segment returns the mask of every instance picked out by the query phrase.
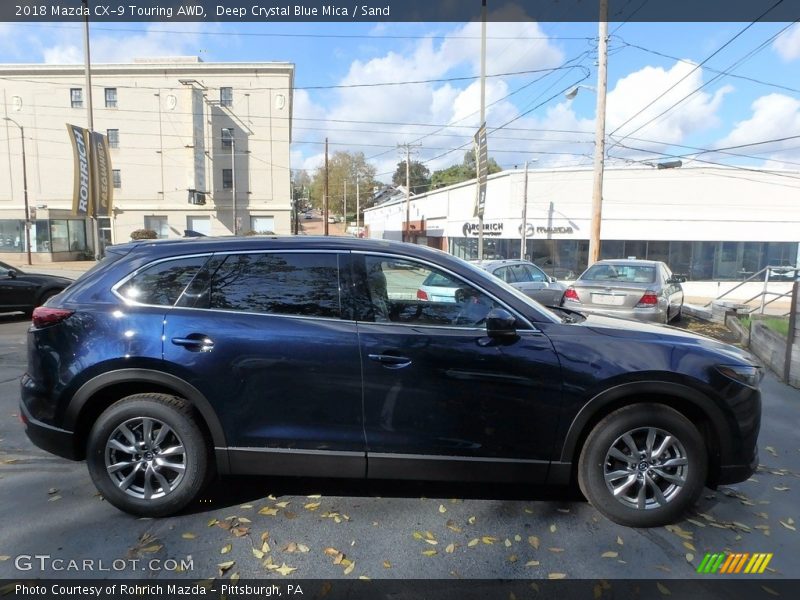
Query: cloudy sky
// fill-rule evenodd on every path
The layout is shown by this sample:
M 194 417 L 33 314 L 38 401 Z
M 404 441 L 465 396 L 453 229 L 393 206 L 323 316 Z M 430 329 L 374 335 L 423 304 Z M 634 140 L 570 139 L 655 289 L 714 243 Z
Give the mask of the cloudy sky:
M 92 55 L 95 62 L 126 62 L 136 57 L 198 55 L 205 61 L 289 61 L 296 64 L 292 168 L 315 169 L 321 162 L 323 138 L 328 137 L 332 148 L 362 151 L 384 178 L 388 178 L 398 160 L 397 143 L 421 144 L 416 155 L 433 170 L 459 162 L 479 122 L 479 24 L 471 23 L 332 24 L 328 23 L 261 24 L 129 23 L 92 25 Z M 607 119 L 608 149 L 611 164 L 663 161 L 679 155 L 686 164 L 720 163 L 800 171 L 800 136 L 800 108 L 800 26 L 781 23 L 711 23 L 697 24 L 611 23 Z M 590 165 L 594 133 L 597 27 L 590 23 L 535 23 L 516 13 L 502 16 L 509 21 L 488 23 L 486 103 L 490 153 L 506 169 L 535 158 L 535 167 Z M 79 63 L 83 60 L 80 24 L 9 25 L 0 23 L 0 62 Z M 575 99 L 568 100 L 564 93 L 582 84 Z

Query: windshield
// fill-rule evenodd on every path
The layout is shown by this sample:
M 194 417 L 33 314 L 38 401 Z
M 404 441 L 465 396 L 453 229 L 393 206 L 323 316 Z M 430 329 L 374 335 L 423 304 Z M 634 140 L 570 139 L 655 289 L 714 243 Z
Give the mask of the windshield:
M 639 265 L 615 264 L 595 264 L 579 277 L 579 280 L 602 281 L 629 283 L 653 283 L 655 280 L 655 266 Z
M 561 323 L 563 319 L 552 311 L 501 279 L 490 274 L 479 267 L 463 260 L 463 264 L 466 265 L 475 276 L 500 286 L 506 291 L 535 310 L 546 318 L 555 323 Z

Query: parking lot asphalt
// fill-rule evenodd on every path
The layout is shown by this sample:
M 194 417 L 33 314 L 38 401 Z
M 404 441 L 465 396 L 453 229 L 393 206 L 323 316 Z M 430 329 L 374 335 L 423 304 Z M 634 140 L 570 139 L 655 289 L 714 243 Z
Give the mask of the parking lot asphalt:
M 800 501 L 800 391 L 787 387 L 770 374 L 763 381 L 763 413 L 759 471 L 745 483 L 705 491 L 693 514 L 673 527 L 636 530 L 618 526 L 605 519 L 574 490 L 523 487 L 265 478 L 225 478 L 214 483 L 203 498 L 177 517 L 144 520 L 121 513 L 98 496 L 84 464 L 53 457 L 33 446 L 25 437 L 18 417 L 19 379 L 25 368 L 25 319 L 0 316 L 0 578 L 39 577 L 167 578 L 175 576 L 196 579 L 213 577 L 296 578 L 543 578 L 670 579 L 700 577 L 694 571 L 706 552 L 767 552 L 775 554 L 763 578 L 789 578 L 800 572 L 800 538 L 797 531 Z M 47 559 L 25 559 L 29 555 L 47 555 Z M 83 566 L 72 571 L 69 560 Z

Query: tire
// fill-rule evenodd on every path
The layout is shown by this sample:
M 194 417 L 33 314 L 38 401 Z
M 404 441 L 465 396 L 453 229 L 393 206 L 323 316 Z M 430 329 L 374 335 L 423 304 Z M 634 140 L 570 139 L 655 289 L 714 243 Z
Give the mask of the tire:
M 581 490 L 593 506 L 613 522 L 634 527 L 655 527 L 675 522 L 696 502 L 703 490 L 708 468 L 707 450 L 700 432 L 686 417 L 673 409 L 661 404 L 646 403 L 626 406 L 609 414 L 596 425 L 587 438 L 581 452 L 578 467 L 578 482 Z M 656 457 L 661 464 L 653 467 L 653 459 L 647 460 L 646 451 L 650 431 L 656 432 L 651 444 L 654 451 L 661 450 L 661 455 Z M 625 434 L 638 450 L 645 451 L 645 455 L 634 456 Z M 672 436 L 672 441 L 661 448 L 667 434 Z M 645 491 L 643 504 L 639 493 L 643 487 Z M 616 497 L 610 488 L 621 489 Z M 675 464 L 664 466 L 667 461 Z
M 212 473 L 210 445 L 203 434 L 190 404 L 186 400 L 163 394 L 147 393 L 130 396 L 115 403 L 102 413 L 91 429 L 87 449 L 87 465 L 94 484 L 106 500 L 121 510 L 138 516 L 153 517 L 167 516 L 178 512 L 199 495 Z M 108 470 L 108 464 L 126 466 L 112 471 Z M 149 447 L 142 442 L 146 436 L 152 442 Z

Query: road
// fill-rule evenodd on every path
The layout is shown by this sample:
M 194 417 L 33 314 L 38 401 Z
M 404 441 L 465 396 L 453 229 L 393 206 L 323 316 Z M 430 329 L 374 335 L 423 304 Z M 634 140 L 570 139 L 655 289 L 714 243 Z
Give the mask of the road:
M 97 495 L 84 465 L 53 457 L 35 448 L 24 436 L 18 417 L 18 379 L 24 370 L 26 321 L 16 317 L 0 317 L 0 516 L 0 577 L 136 577 L 157 579 L 177 575 L 159 568 L 186 561 L 187 568 L 176 576 L 194 579 L 218 576 L 223 563 L 224 577 L 307 578 L 545 578 L 554 573 L 570 578 L 690 578 L 706 551 L 774 552 L 766 578 L 794 577 L 800 570 L 797 525 L 800 502 L 800 440 L 797 435 L 800 393 L 779 383 L 771 374 L 765 378 L 760 470 L 749 482 L 705 492 L 694 515 L 672 528 L 633 530 L 610 523 L 573 491 L 515 487 L 280 479 L 228 478 L 213 485 L 204 498 L 179 516 L 155 520 L 134 518 L 115 509 Z M 92 572 L 56 569 L 33 561 L 30 571 L 15 557 L 39 554 L 66 561 L 86 559 L 125 566 L 119 571 Z

